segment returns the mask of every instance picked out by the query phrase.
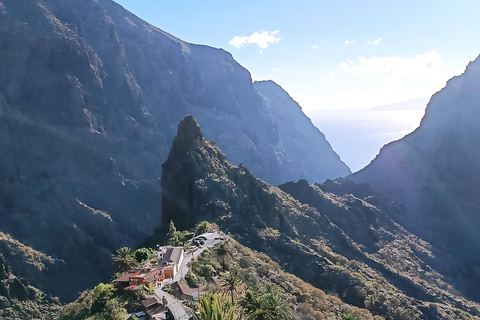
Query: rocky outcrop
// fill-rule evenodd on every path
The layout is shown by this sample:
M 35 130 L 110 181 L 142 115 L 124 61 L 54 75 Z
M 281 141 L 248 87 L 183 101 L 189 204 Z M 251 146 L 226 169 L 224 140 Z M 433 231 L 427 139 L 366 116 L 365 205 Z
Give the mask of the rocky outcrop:
M 460 287 L 464 288 L 464 294 L 474 299 L 480 299 L 478 289 L 480 266 L 480 235 L 477 230 L 480 225 L 480 199 L 477 192 L 480 186 L 480 152 L 477 147 L 480 143 L 480 99 L 477 93 L 480 86 L 480 57 L 470 63 L 463 74 L 448 81 L 446 87 L 432 97 L 427 107 L 426 113 L 419 128 L 401 140 L 386 145 L 372 163 L 364 169 L 347 178 L 359 182 L 366 182 L 392 199 L 402 202 L 408 206 L 410 212 L 407 227 L 425 239 L 442 247 L 453 255 L 460 265 L 453 275 Z

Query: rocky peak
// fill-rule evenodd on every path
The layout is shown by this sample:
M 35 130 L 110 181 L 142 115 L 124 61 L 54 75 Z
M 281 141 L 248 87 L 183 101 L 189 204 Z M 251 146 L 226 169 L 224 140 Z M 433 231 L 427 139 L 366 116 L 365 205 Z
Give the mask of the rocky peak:
M 196 120 L 192 115 L 188 115 L 180 122 L 178 126 L 177 135 L 174 140 L 174 146 L 180 144 L 188 144 L 186 145 L 193 144 L 197 143 L 203 140 L 203 136 L 202 131 Z

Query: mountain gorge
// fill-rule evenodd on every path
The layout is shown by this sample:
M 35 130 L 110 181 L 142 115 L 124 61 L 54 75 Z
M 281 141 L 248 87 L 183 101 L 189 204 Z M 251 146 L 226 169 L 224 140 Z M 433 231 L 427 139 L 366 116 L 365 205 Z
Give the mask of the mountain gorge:
M 66 300 L 74 299 L 79 291 L 109 277 L 113 270 L 110 254 L 123 245 L 135 246 L 161 224 L 161 185 L 162 163 L 166 160 L 180 120 L 188 114 L 192 114 L 205 124 L 205 136 L 223 148 L 232 163 L 242 163 L 256 175 L 275 185 L 310 176 L 321 181 L 350 173 L 319 131 L 315 129 L 295 103 L 288 98 L 274 105 L 255 88 L 249 72 L 237 63 L 227 51 L 204 46 L 188 44 L 142 21 L 112 1 L 42 0 L 0 0 L 0 149 L 0 230 L 25 245 L 42 252 L 56 261 L 50 273 L 70 286 L 51 286 L 46 279 L 34 285 Z M 285 122 L 279 122 L 275 115 L 277 109 L 289 110 L 306 125 L 284 128 Z M 302 147 L 311 146 L 300 153 L 298 148 L 292 147 L 291 134 L 307 141 Z M 269 93 L 285 94 L 280 87 L 274 86 Z
M 463 74 L 448 81 L 446 87 L 432 97 L 427 107 L 426 113 L 418 129 L 401 140 L 386 145 L 375 159 L 364 169 L 348 177 L 352 181 L 369 183 L 374 189 L 381 190 L 383 195 L 403 203 L 408 207 L 408 218 L 404 225 L 410 230 L 424 239 L 441 247 L 452 255 L 460 266 L 452 271 L 452 276 L 463 290 L 464 294 L 475 300 L 480 299 L 478 288 L 480 276 L 480 236 L 477 229 L 480 224 L 480 199 L 478 194 L 480 179 L 480 153 L 478 147 L 480 143 L 480 127 L 478 123 L 480 116 L 480 99 L 477 93 L 480 86 L 480 57 L 470 63 Z
M 223 50 L 184 42 L 136 17 L 111 0 L 0 0 L 0 243 L 0 317 L 28 317 L 24 311 L 41 319 L 53 318 L 60 304 L 52 295 L 69 302 L 81 291 L 109 279 L 113 273 L 112 253 L 122 246 L 135 247 L 172 220 L 180 229 L 189 229 L 202 220 L 213 221 L 255 256 L 269 255 L 268 263 L 294 275 L 346 303 L 362 310 L 365 319 L 479 319 L 480 315 L 480 236 L 477 229 L 480 224 L 480 153 L 477 147 L 480 143 L 480 95 L 480 57 L 469 65 L 464 74 L 449 81 L 446 87 L 432 97 L 419 129 L 404 138 L 385 146 L 369 166 L 353 175 L 325 138 L 286 91 L 273 81 L 252 81 L 251 74 Z M 316 299 L 298 293 L 296 303 L 312 302 Z

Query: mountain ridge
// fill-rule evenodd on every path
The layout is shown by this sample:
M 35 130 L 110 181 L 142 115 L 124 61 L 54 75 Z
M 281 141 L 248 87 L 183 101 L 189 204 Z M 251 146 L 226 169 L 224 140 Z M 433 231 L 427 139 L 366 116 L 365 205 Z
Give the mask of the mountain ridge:
M 476 147 L 480 142 L 480 134 L 478 120 L 480 114 L 479 99 L 476 90 L 480 85 L 480 57 L 469 64 L 462 75 L 450 79 L 444 88 L 432 96 L 419 128 L 404 138 L 386 145 L 375 159 L 366 168 L 346 178 L 358 182 L 365 182 L 392 199 L 405 203 L 410 210 L 409 221 L 405 226 L 426 240 L 437 244 L 452 254 L 461 263 L 455 275 L 466 289 L 466 295 L 476 300 L 480 299 L 475 288 L 479 281 L 480 259 L 474 252 L 478 252 L 480 239 L 476 230 L 480 223 L 480 204 L 477 192 L 480 180 L 480 171 L 476 165 L 480 160 L 480 155 Z

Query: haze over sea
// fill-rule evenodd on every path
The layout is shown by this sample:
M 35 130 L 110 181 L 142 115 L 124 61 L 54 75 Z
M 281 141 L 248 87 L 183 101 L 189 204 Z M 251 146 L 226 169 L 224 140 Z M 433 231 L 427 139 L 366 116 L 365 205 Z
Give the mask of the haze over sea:
M 357 110 L 309 110 L 308 115 L 316 127 L 325 134 L 326 138 L 330 143 L 332 147 L 353 172 L 360 170 L 370 163 L 376 156 L 384 145 L 390 142 L 400 139 L 413 131 L 419 126 L 421 119 L 425 113 L 425 109 L 405 110 L 377 110 L 373 109 L 365 110 Z

